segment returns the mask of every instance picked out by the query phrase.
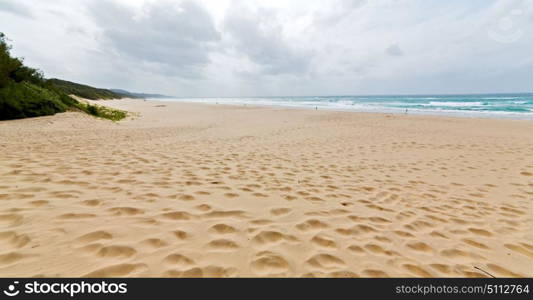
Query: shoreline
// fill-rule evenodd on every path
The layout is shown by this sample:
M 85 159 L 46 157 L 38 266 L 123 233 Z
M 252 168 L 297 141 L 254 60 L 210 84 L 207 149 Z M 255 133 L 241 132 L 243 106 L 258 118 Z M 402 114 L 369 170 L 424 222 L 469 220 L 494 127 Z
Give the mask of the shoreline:
M 0 214 L 0 272 L 3 276 L 88 277 L 486 277 L 485 271 L 497 277 L 529 277 L 533 276 L 533 147 L 532 122 L 521 120 L 402 115 L 246 106 L 210 105 L 129 99 L 97 101 L 98 104 L 135 113 L 135 117 L 113 122 L 72 111 L 51 116 L 0 122 L 0 199 L 3 204 Z
M 431 110 L 409 109 L 406 114 L 402 109 L 389 109 L 389 112 L 385 109 L 366 110 L 362 109 L 347 109 L 331 107 L 326 107 L 322 106 L 317 108 L 320 110 L 335 112 L 347 112 L 360 113 L 383 114 L 402 115 L 421 116 L 434 116 L 439 117 L 462 118 L 487 119 L 523 120 L 529 121 L 533 121 L 533 113 L 526 114 L 524 113 L 514 113 L 510 112 L 506 113 L 495 113 L 483 111 L 470 111 L 463 113 L 457 110 L 444 110 L 440 111 L 436 110 Z M 194 104 L 217 105 L 223 105 L 239 107 L 244 106 L 255 107 L 266 107 L 310 110 L 316 110 L 315 107 L 299 105 L 262 104 L 236 103 L 224 103 L 193 101 L 188 98 L 183 98 L 186 100 L 179 100 L 182 98 L 169 98 L 168 100 L 164 100 L 164 98 L 152 98 L 145 101 L 172 103 L 187 103 Z

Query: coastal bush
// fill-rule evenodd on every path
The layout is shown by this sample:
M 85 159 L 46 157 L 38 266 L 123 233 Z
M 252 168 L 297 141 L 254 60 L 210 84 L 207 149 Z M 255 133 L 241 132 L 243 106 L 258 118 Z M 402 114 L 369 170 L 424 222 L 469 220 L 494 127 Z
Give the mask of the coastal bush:
M 10 53 L 11 47 L 7 44 L 5 35 L 0 32 L 0 88 L 3 88 L 12 83 L 28 82 L 39 86 L 43 86 L 47 83 L 41 72 L 35 69 L 25 66 L 22 59 L 11 57 Z
M 89 114 L 96 116 L 98 116 L 98 108 L 94 105 L 87 105 L 87 110 Z
M 22 82 L 17 84 L 13 83 L 9 84 L 0 90 L 0 120 L 10 119 L 14 119 L 47 115 L 51 115 L 60 112 L 67 111 L 68 105 L 63 102 L 59 96 L 53 92 L 28 82 Z
M 10 53 L 11 47 L 7 44 L 5 35 L 0 32 L 0 120 L 15 119 L 48 115 L 52 115 L 59 112 L 64 112 L 69 109 L 78 109 L 95 116 L 116 121 L 126 117 L 127 113 L 123 111 L 82 103 L 68 95 L 72 94 L 91 99 L 123 98 L 120 94 L 105 90 L 56 79 L 46 80 L 39 70 L 25 66 L 22 59 L 12 57 Z

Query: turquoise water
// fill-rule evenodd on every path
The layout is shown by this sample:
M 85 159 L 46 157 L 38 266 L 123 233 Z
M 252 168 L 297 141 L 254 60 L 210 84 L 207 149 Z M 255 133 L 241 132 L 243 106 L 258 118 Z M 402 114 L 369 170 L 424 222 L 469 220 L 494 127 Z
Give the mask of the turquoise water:
M 476 117 L 493 117 L 500 118 L 533 119 L 533 93 L 523 94 L 445 95 L 418 95 L 410 96 L 406 95 L 390 96 L 327 96 L 305 97 L 266 97 L 232 98 L 170 98 L 166 101 L 176 101 L 238 105 L 261 105 L 333 110 L 346 111 L 373 112 L 442 115 Z

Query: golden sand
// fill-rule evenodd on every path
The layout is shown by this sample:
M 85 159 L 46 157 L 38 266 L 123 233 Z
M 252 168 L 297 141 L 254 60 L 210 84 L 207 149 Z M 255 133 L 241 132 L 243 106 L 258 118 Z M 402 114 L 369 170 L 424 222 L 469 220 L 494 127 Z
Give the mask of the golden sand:
M 533 121 L 524 121 L 371 114 L 255 107 L 168 103 L 137 100 L 106 101 L 105 104 L 141 114 L 117 123 L 71 112 L 48 117 L 0 122 L 0 276 L 188 276 L 261 276 L 462 277 L 493 276 L 500 277 L 533 276 Z

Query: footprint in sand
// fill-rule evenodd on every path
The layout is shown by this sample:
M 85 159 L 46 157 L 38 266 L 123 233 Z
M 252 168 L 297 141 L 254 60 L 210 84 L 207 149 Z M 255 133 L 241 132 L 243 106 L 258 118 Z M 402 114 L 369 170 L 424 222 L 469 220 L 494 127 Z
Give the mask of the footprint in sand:
M 202 277 L 211 278 L 219 278 L 234 277 L 237 271 L 235 268 L 227 268 L 216 266 L 211 265 L 202 268 L 198 267 L 191 268 L 183 271 L 179 270 L 169 270 L 164 273 L 164 277 L 179 278 L 204 278 Z
M 183 194 L 178 197 L 178 199 L 179 199 L 183 201 L 191 201 L 195 200 L 195 197 L 191 195 L 187 194 Z
M 214 225 L 213 226 L 209 228 L 209 231 L 214 233 L 217 234 L 228 234 L 235 233 L 237 230 L 232 226 L 225 224 L 222 223 Z
M 28 244 L 31 240 L 28 235 L 24 234 L 18 234 L 17 232 L 11 231 L 7 231 L 5 232 L 1 232 L 0 235 L 0 240 L 8 243 L 14 248 L 21 248 Z
M 23 222 L 23 217 L 22 215 L 14 214 L 2 214 L 4 215 L 0 215 L 0 224 L 5 224 L 5 227 L 14 227 L 22 224 Z
M 196 191 L 195 194 L 198 195 L 209 195 L 212 193 L 205 191 Z
M 254 236 L 252 240 L 252 242 L 259 246 L 263 246 L 275 244 L 284 241 L 295 242 L 299 240 L 295 237 L 290 235 L 287 235 L 277 231 L 261 231 L 261 232 Z
M 335 256 L 330 254 L 323 253 L 321 254 L 317 254 L 308 259 L 307 262 L 310 266 L 323 270 L 328 270 L 338 268 L 345 267 L 345 262 L 341 259 Z
M 380 278 L 388 278 L 389 276 L 387 273 L 381 270 L 373 269 L 366 269 L 362 272 L 365 277 Z
M 128 258 L 136 254 L 138 252 L 133 248 L 128 246 L 118 245 L 113 245 L 109 246 L 106 246 L 101 248 L 96 254 L 98 256 L 104 258 Z
M 471 239 L 462 239 L 463 242 L 471 246 L 481 249 L 489 249 L 489 247 L 482 243 Z
M 132 207 L 113 207 L 115 208 L 110 208 L 109 211 L 115 216 L 131 216 L 135 215 L 144 214 L 144 210 Z
M 309 231 L 325 229 L 329 227 L 329 225 L 328 224 L 317 219 L 310 219 L 306 221 L 297 225 L 296 224 L 296 228 L 302 231 Z
M 32 201 L 29 203 L 33 206 L 38 207 L 48 204 L 49 204 L 49 201 L 45 200 L 34 200 L 36 201 Z
M 130 276 L 146 270 L 147 266 L 144 264 L 118 264 L 102 268 L 89 273 L 81 277 L 92 277 L 96 278 L 101 277 L 117 277 Z
M 486 265 L 490 270 L 503 277 L 524 277 L 524 275 L 516 273 L 505 268 L 495 264 L 490 263 Z
M 279 216 L 287 214 L 292 210 L 288 208 L 274 208 L 270 210 L 270 213 L 275 216 Z
M 342 235 L 349 236 L 355 236 L 368 234 L 377 232 L 377 230 L 372 227 L 366 225 L 360 224 L 354 226 L 350 228 L 341 228 L 335 229 L 336 232 Z
M 483 229 L 473 228 L 469 228 L 468 230 L 473 233 L 477 235 L 482 235 L 480 236 L 488 237 L 492 236 L 492 233 Z
M 218 239 L 210 242 L 206 245 L 208 249 L 214 250 L 217 251 L 232 251 L 239 248 L 239 245 L 235 242 L 231 240 L 225 239 Z
M 386 249 L 379 245 L 373 243 L 369 243 L 369 244 L 364 245 L 364 248 L 371 253 L 380 255 L 393 256 L 399 256 L 399 254 L 397 252 Z
M 475 253 L 465 251 L 457 249 L 445 249 L 440 252 L 441 255 L 448 258 L 457 260 L 460 259 L 464 261 L 467 261 L 484 259 L 484 257 Z
M 414 237 L 414 235 L 408 232 L 399 230 L 394 231 L 392 232 L 399 236 L 403 238 L 410 238 Z
M 429 277 L 436 277 L 430 273 L 430 272 L 419 266 L 411 264 L 405 264 L 404 263 L 403 268 L 407 270 L 414 275 L 418 277 L 428 278 Z
M 170 212 L 162 214 L 161 217 L 168 220 L 178 221 L 185 220 L 190 220 L 192 216 L 192 215 L 186 212 L 182 211 L 173 211 L 175 212 Z
M 332 278 L 359 278 L 360 276 L 356 273 L 349 271 L 333 271 L 335 272 L 331 272 L 325 277 Z
M 533 258 L 533 251 L 530 251 L 526 248 L 528 247 L 523 247 L 519 245 L 513 244 L 505 244 L 504 247 L 513 251 L 529 257 L 532 258 Z
M 98 231 L 91 232 L 81 236 L 77 238 L 77 242 L 78 241 L 85 244 L 94 242 L 100 240 L 108 240 L 113 238 L 113 235 L 110 233 L 102 230 L 98 230 Z
M 85 219 L 97 217 L 96 216 L 95 214 L 83 213 L 67 213 L 59 216 L 57 218 L 65 220 L 70 220 Z
M 93 254 L 99 250 L 104 246 L 102 243 L 90 243 L 92 244 L 88 244 L 80 248 L 81 251 L 91 254 Z
M 270 276 L 279 275 L 289 271 L 290 266 L 286 259 L 282 256 L 274 252 L 267 251 L 263 251 L 256 254 L 254 259 L 251 263 L 251 268 L 253 272 L 259 275 L 266 276 Z
M 2 254 L 0 256 L 0 265 L 9 265 L 18 262 L 28 256 L 23 254 L 22 254 L 19 252 L 8 252 L 10 253 Z
M 243 211 L 237 210 L 234 210 L 230 211 L 213 211 L 202 215 L 203 218 L 211 219 L 222 218 L 233 218 L 240 219 L 245 217 L 245 212 Z
M 292 195 L 284 195 L 284 196 L 283 198 L 288 201 L 292 201 L 297 199 L 297 197 Z
M 190 267 L 190 266 L 195 264 L 195 262 L 191 259 L 183 255 L 176 253 L 167 256 L 163 259 L 163 263 L 175 266 L 184 267 Z
M 379 217 L 370 217 L 369 219 L 370 221 L 375 223 L 382 224 L 391 223 L 391 221 L 385 218 Z
M 92 200 L 87 200 L 80 202 L 84 205 L 89 206 L 97 206 L 101 204 L 102 202 L 102 201 L 94 199 Z
M 212 207 L 210 205 L 206 204 L 201 204 L 194 207 L 196 208 L 196 209 L 201 211 L 206 212 L 212 209 Z
M 354 253 L 355 254 L 364 254 L 365 252 L 363 248 L 357 245 L 350 245 L 347 249 Z
M 430 264 L 429 266 L 434 269 L 443 274 L 447 275 L 452 273 L 452 268 L 450 265 L 440 264 Z
M 141 243 L 141 244 L 146 245 L 153 248 L 161 248 L 169 245 L 168 244 L 166 241 L 158 238 L 148 238 L 150 239 L 143 240 Z
M 176 239 L 180 240 L 184 240 L 188 238 L 189 238 L 190 235 L 186 232 L 181 230 L 176 230 L 172 232 L 172 233 Z
M 413 243 L 408 243 L 407 246 L 408 247 L 413 250 L 420 252 L 429 253 L 429 254 L 433 252 L 433 248 L 423 242 L 411 242 Z
M 224 196 L 228 198 L 234 198 L 239 197 L 239 194 L 233 193 L 225 193 Z
M 327 248 L 337 248 L 337 245 L 333 238 L 324 234 L 317 234 L 311 239 L 311 243 L 312 243 L 320 247 Z

